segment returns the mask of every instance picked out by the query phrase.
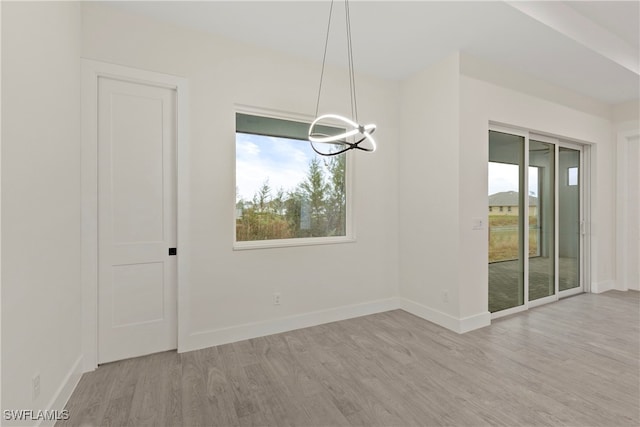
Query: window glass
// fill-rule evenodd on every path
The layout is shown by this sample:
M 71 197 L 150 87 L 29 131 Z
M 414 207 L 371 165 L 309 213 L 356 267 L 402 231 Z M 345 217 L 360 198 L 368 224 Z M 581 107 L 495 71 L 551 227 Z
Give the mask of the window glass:
M 236 118 L 236 193 L 235 226 L 236 242 L 267 241 L 279 241 L 287 239 L 322 238 L 347 236 L 347 163 L 345 154 L 332 157 L 320 156 L 313 151 L 307 139 L 308 123 L 237 113 Z
M 568 185 L 571 186 L 577 186 L 578 184 L 578 167 L 569 167 L 568 170 Z

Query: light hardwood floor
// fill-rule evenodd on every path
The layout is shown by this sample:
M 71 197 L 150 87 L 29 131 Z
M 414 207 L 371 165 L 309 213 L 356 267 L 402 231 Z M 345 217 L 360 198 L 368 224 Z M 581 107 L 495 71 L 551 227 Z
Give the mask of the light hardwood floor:
M 84 375 L 67 405 L 71 418 L 57 426 L 212 426 L 259 425 L 282 426 L 403 426 L 558 425 L 581 426 L 640 426 L 640 341 L 640 293 L 611 291 L 600 295 L 584 294 L 494 321 L 490 327 L 460 335 L 398 310 L 181 354 L 169 352 L 102 365 L 95 371 Z

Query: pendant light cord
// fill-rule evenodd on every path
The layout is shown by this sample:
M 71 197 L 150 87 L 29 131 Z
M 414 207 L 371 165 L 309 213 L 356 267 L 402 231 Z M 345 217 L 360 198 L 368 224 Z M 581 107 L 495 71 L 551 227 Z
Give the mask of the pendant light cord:
M 351 31 L 350 13 L 349 0 L 345 0 L 345 12 L 346 26 L 347 48 L 348 64 L 349 80 L 350 94 L 351 114 L 355 122 L 358 122 L 356 91 L 353 54 Z M 330 33 L 333 10 L 334 0 L 331 0 L 325 42 L 320 79 L 315 114 L 316 118 L 318 115 L 324 74 Z
M 331 0 L 327 29 L 323 56 L 319 87 L 318 92 L 316 108 L 315 113 L 315 117 L 318 116 L 320 100 L 323 81 L 324 72 L 326 60 L 329 39 L 331 24 L 333 9 L 334 0 Z
M 352 37 L 350 15 L 350 9 L 349 0 L 345 0 L 345 7 L 347 43 L 348 53 L 349 74 L 350 78 L 350 96 L 352 113 L 352 117 L 356 123 L 358 123 L 356 91 L 355 78 L 354 63 L 353 56 Z

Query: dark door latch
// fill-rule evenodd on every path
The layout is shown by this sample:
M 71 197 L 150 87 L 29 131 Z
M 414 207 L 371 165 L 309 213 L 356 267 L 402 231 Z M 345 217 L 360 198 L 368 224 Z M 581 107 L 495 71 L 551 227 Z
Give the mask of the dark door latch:
M 169 256 L 173 256 L 177 255 L 177 248 L 169 248 L 168 253 Z

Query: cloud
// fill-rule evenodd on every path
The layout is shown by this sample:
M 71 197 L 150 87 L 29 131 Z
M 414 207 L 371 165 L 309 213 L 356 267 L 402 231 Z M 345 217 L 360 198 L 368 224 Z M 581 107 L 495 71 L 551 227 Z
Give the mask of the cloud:
M 260 155 L 260 148 L 257 144 L 253 143 L 250 139 L 246 138 L 249 135 L 239 134 L 238 133 L 236 141 L 236 158 L 254 157 Z
M 489 195 L 507 191 L 519 191 L 519 166 L 514 164 L 509 164 L 493 162 L 489 162 L 488 175 L 489 179 L 488 184 Z M 534 166 L 529 166 L 529 189 L 528 194 L 537 195 L 538 191 L 538 168 Z
M 489 162 L 489 195 L 505 191 L 518 191 L 519 187 L 519 178 L 518 174 L 519 169 L 518 165 L 505 164 L 501 163 Z
M 306 178 L 309 163 L 315 154 L 306 142 L 295 140 L 255 135 L 238 134 L 236 142 L 236 186 L 238 190 L 237 198 L 242 198 L 249 201 L 267 179 L 273 194 L 282 187 L 286 192 L 293 189 Z

